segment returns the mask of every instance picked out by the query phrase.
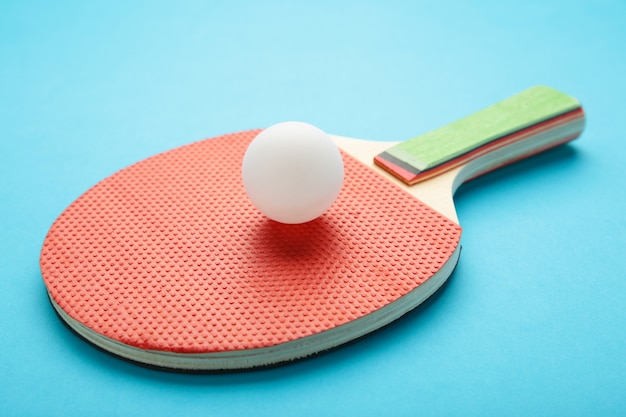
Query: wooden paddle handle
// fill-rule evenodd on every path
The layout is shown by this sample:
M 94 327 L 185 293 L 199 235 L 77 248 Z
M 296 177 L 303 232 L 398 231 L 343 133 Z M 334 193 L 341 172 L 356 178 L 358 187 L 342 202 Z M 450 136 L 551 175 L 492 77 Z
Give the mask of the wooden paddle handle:
M 417 183 L 463 165 L 469 166 L 462 177 L 471 178 L 499 167 L 569 141 L 579 136 L 584 127 L 585 116 L 580 103 L 574 98 L 549 87 L 535 86 L 485 109 L 443 127 L 391 147 L 374 158 L 374 163 L 409 185 Z

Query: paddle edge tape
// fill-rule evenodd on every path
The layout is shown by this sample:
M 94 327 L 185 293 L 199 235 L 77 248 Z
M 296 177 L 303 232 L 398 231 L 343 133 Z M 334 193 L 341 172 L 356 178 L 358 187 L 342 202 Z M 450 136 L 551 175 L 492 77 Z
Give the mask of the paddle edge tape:
M 411 185 L 453 168 L 472 159 L 472 153 L 479 149 L 489 153 L 489 146 L 500 142 L 511 142 L 507 137 L 514 135 L 522 140 L 528 135 L 517 134 L 542 124 L 549 127 L 552 120 L 561 119 L 568 121 L 573 118 L 584 118 L 581 104 L 574 98 L 547 86 L 534 86 L 518 94 L 462 119 L 422 135 L 413 138 L 392 147 L 374 158 L 375 164 L 392 174 L 407 184 Z

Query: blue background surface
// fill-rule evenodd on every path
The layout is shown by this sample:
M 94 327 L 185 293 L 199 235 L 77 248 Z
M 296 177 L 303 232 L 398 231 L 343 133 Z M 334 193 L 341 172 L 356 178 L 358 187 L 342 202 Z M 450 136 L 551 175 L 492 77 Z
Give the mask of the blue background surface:
M 0 5 L 0 382 L 0 415 L 45 415 L 136 416 L 447 415 L 626 415 L 626 220 L 624 120 L 626 116 L 626 3 L 622 1 L 377 1 L 255 2 L 249 1 L 41 2 L 4 0 Z M 139 159 L 200 139 L 286 120 L 305 120 L 335 134 L 379 140 L 402 140 L 445 124 L 536 84 L 547 84 L 577 97 L 587 110 L 588 124 L 581 140 L 471 182 L 457 193 L 457 208 L 464 230 L 462 259 L 448 286 L 431 301 L 394 324 L 362 340 L 321 356 L 274 369 L 223 375 L 180 375 L 144 369 L 106 355 L 75 337 L 58 320 L 48 302 L 38 265 L 39 251 L 48 228 L 65 207 L 96 182 Z

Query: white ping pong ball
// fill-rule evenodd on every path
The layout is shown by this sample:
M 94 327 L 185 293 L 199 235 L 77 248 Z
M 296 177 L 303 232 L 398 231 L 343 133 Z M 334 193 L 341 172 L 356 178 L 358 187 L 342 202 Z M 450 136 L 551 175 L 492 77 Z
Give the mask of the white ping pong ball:
M 300 122 L 282 122 L 269 127 L 260 132 L 250 144 L 244 156 L 242 166 L 242 177 L 245 190 L 251 202 L 261 213 L 278 222 L 289 224 L 296 224 L 308 222 L 320 216 L 333 204 L 340 192 L 343 183 L 344 173 L 343 161 L 340 152 L 330 136 L 315 126 Z

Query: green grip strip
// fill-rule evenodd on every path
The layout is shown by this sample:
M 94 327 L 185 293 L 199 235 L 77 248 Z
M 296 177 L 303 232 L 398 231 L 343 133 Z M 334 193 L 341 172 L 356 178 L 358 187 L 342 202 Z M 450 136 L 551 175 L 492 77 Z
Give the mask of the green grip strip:
M 572 110 L 576 109 L 581 106 L 578 101 L 572 97 L 551 88 L 543 86 L 536 86 L 462 119 L 430 132 L 405 141 L 387 150 L 386 153 L 422 171 L 429 169 L 451 160 L 496 139 Z

